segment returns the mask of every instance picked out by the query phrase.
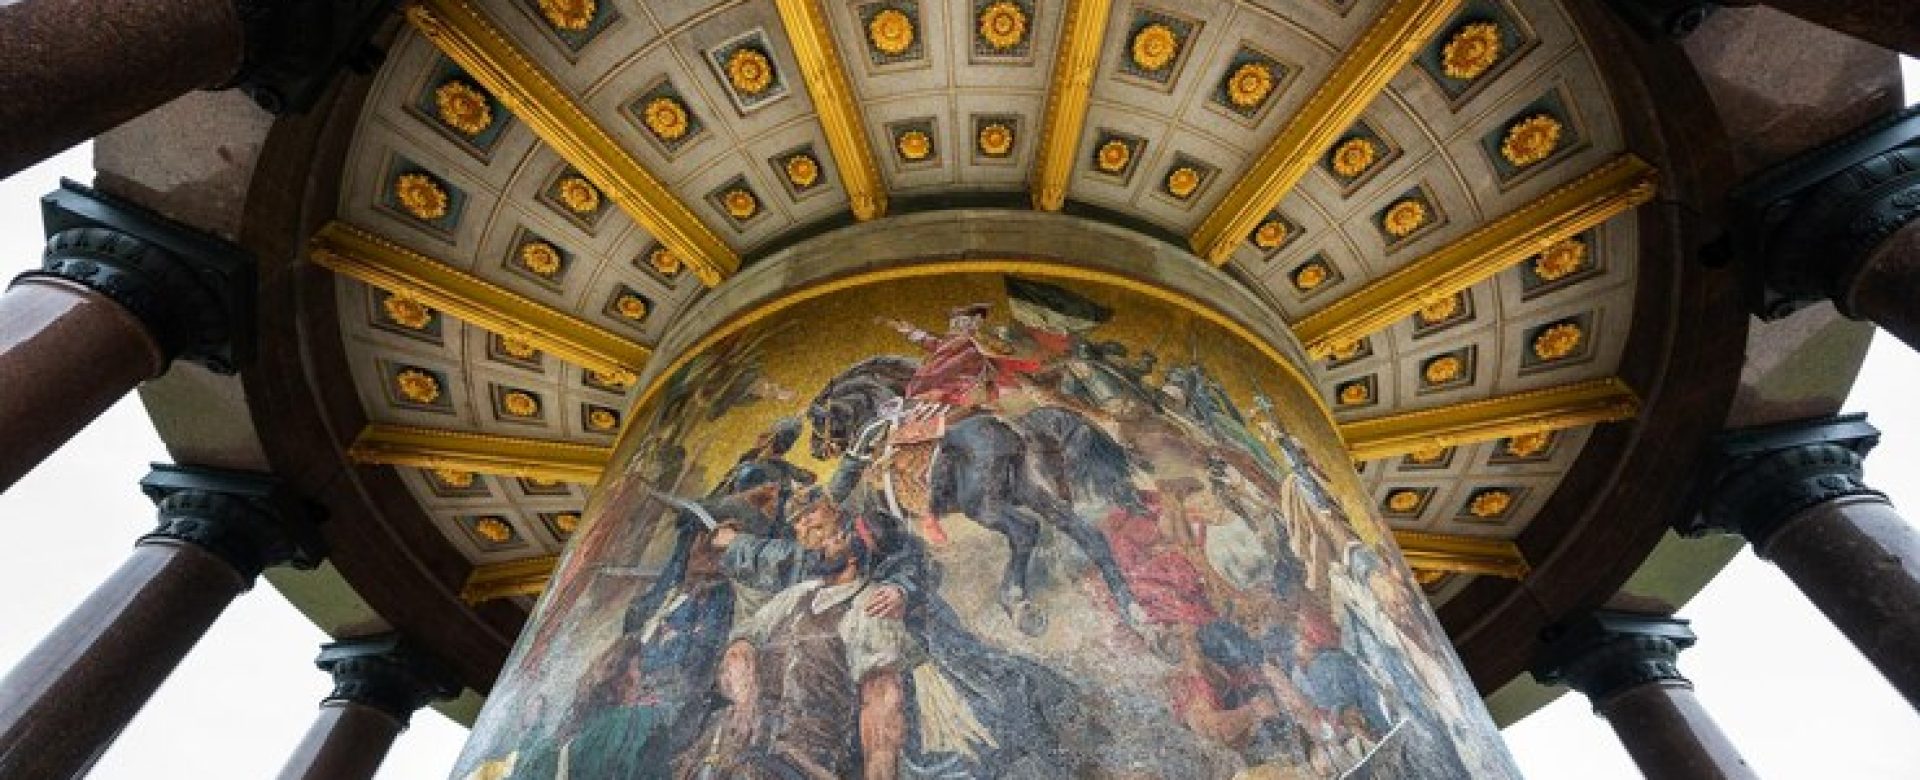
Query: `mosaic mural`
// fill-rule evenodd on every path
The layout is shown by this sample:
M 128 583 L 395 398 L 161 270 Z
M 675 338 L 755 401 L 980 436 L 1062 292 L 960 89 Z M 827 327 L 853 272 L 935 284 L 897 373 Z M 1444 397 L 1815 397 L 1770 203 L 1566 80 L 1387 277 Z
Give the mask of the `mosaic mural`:
M 1094 282 L 982 273 L 879 281 L 807 300 L 764 317 L 682 361 L 640 408 L 594 501 L 477 724 L 454 778 L 1517 777 L 1495 733 L 1305 382 L 1226 329 L 1155 296 Z

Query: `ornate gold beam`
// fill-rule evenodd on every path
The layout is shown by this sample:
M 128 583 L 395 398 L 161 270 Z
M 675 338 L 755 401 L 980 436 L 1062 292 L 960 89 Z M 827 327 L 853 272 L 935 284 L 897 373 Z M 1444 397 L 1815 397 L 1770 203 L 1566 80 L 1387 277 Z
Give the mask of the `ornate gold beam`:
M 587 484 L 596 483 L 613 454 L 610 447 L 476 433 L 371 423 L 358 435 L 346 454 L 355 463 L 448 469 L 521 478 Z
M 1517 547 L 1509 541 L 1407 531 L 1394 531 L 1394 536 L 1409 567 L 1422 570 L 1497 576 L 1517 579 L 1525 576 L 1530 569 Z M 470 604 L 522 595 L 537 596 L 542 593 L 558 560 L 556 556 L 538 557 L 476 566 L 470 573 L 461 593 L 461 598 Z
M 637 381 L 638 372 L 651 354 L 651 348 L 413 251 L 377 234 L 337 221 L 324 226 L 310 241 L 310 257 L 322 267 L 388 291 L 406 295 L 456 318 L 498 334 L 518 339 L 568 362 L 611 375 L 623 386 Z
M 1107 0 L 1068 0 L 1063 11 L 1063 19 L 1031 181 L 1032 200 L 1036 209 L 1058 212 L 1063 206 L 1089 107 L 1093 82 L 1112 3 Z
M 1627 153 L 1607 162 L 1580 177 L 1369 284 L 1301 320 L 1292 329 L 1314 359 L 1324 358 L 1336 351 L 1336 347 L 1356 341 L 1418 311 L 1428 304 L 1445 299 L 1561 242 L 1652 199 L 1657 187 L 1657 172 L 1639 158 Z
M 470 0 L 409 0 L 405 10 L 410 23 L 496 97 L 550 147 L 602 191 L 645 230 L 686 262 L 705 284 L 712 286 L 739 269 L 740 257 L 599 125 L 573 97 L 526 55 Z
M 478 565 L 471 570 L 460 594 L 462 600 L 471 605 L 493 600 L 518 596 L 537 596 L 543 592 L 557 562 L 557 556 L 542 556 L 534 558 Z
M 1330 73 L 1238 182 L 1192 234 L 1189 242 L 1196 253 L 1216 264 L 1225 264 L 1234 249 L 1281 200 L 1386 87 L 1392 77 L 1400 71 L 1454 13 L 1463 0 L 1393 0 L 1348 49 Z
M 1354 461 L 1376 460 L 1431 447 L 1447 447 L 1631 418 L 1638 413 L 1639 396 L 1623 382 L 1613 377 L 1521 392 L 1481 400 L 1345 423 L 1339 428 Z
M 853 91 L 823 8 L 818 0 L 776 0 L 776 6 L 802 72 L 803 77 L 856 219 L 864 221 L 884 216 L 889 199 L 870 144 L 863 112 Z
M 1394 536 L 1409 567 L 1418 570 L 1497 576 L 1514 579 L 1524 578 L 1530 570 L 1530 566 L 1516 545 L 1512 541 L 1408 531 L 1395 531 Z

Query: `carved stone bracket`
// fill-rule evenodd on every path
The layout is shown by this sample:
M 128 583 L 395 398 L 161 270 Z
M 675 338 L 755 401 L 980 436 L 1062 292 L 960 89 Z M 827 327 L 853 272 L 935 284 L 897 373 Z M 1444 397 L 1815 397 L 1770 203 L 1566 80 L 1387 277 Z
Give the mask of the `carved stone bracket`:
M 1665 682 L 1691 685 L 1676 667 L 1678 651 L 1692 646 L 1697 639 L 1685 619 L 1597 610 L 1548 628 L 1541 636 L 1544 644 L 1532 672 L 1538 681 L 1547 685 L 1564 684 L 1588 696 L 1596 705 L 1617 694 L 1640 685 Z
M 216 555 L 236 570 L 249 585 L 267 567 L 287 564 L 300 569 L 314 569 L 326 556 L 326 546 L 318 528 L 323 516 L 317 506 L 290 494 L 278 480 L 260 474 L 158 464 L 141 482 L 142 491 L 157 505 L 159 526 L 140 540 L 176 540 L 191 543 Z
M 42 198 L 43 220 L 49 237 L 41 270 L 23 273 L 21 277 L 59 277 L 85 286 L 121 305 L 143 323 L 170 360 L 180 358 L 200 363 L 219 373 L 232 373 L 250 361 L 254 353 L 255 263 L 246 251 L 230 243 L 178 224 L 138 206 L 98 192 L 69 180 L 63 180 L 61 188 Z
M 414 711 L 434 701 L 448 699 L 457 695 L 462 687 L 441 663 L 423 654 L 397 635 L 388 634 L 339 641 L 323 646 L 315 665 L 333 676 L 334 690 L 322 703 L 353 702 L 376 708 L 393 717 L 404 726 Z
M 1714 531 L 1739 533 L 1757 547 L 1764 547 L 1767 540 L 1788 521 L 1818 504 L 1849 496 L 1884 496 L 1863 483 L 1862 458 L 1878 441 L 1879 431 L 1858 414 L 1728 432 L 1719 441 L 1718 465 L 1705 483 L 1700 512 L 1678 524 L 1677 531 L 1692 536 Z
M 1757 313 L 1775 320 L 1814 302 L 1831 299 L 1848 316 L 1858 316 L 1849 304 L 1864 262 L 1882 242 L 1920 215 L 1920 107 L 1912 107 L 1873 123 L 1756 176 L 1733 192 L 1734 219 L 1726 247 L 1733 257 L 1760 264 L 1765 286 Z
M 394 0 L 234 0 L 235 10 L 245 29 L 245 51 L 241 67 L 231 80 L 217 88 L 239 88 L 264 109 L 274 114 L 303 113 L 312 107 L 342 68 L 370 74 L 379 64 L 384 55 L 368 43 L 373 33 L 392 13 Z

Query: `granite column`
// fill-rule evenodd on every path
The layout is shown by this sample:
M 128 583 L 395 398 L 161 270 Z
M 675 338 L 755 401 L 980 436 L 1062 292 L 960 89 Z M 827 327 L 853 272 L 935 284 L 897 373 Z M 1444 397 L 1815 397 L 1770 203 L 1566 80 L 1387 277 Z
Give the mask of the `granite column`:
M 1543 637 L 1545 644 L 1533 674 L 1542 684 L 1564 684 L 1588 696 L 1598 714 L 1608 721 L 1647 780 L 1757 780 L 1757 776 L 1696 699 L 1692 684 L 1676 669 L 1677 654 L 1697 640 L 1686 621 L 1658 616 L 1597 611 L 1554 626 Z
M 141 487 L 158 504 L 159 526 L 139 540 L 128 560 L 0 682 L 0 780 L 54 780 L 83 776 L 228 605 L 267 567 L 285 564 L 307 569 L 317 565 L 325 553 L 317 528 L 318 514 L 309 504 L 286 495 L 276 481 L 259 475 L 175 466 L 156 466 Z
M 333 675 L 334 691 L 321 703 L 320 714 L 279 775 L 280 780 L 367 780 L 373 777 L 400 732 L 405 729 L 413 712 L 429 703 L 457 695 L 460 687 L 445 668 L 392 634 L 333 642 L 323 647 L 316 665 Z

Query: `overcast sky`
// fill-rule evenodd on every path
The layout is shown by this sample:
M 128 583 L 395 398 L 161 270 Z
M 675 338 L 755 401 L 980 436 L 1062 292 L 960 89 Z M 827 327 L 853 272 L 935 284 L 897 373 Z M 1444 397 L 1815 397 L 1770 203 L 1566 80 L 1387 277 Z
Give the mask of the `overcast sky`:
M 1915 777 L 1920 761 L 1920 718 L 1774 567 L 1744 552 L 1682 612 L 1702 638 L 1681 660 L 1681 670 L 1695 681 L 1700 698 L 1762 777 L 1891 780 Z M 99 763 L 93 777 L 103 780 L 250 780 L 273 775 L 307 728 L 331 682 L 311 664 L 324 635 L 295 612 L 278 593 L 263 584 L 233 605 Z M 0 594 L 0 669 L 9 669 L 123 560 L 135 538 L 153 527 L 153 508 L 136 487 L 151 462 L 168 460 L 137 399 L 129 396 L 0 497 Z M 1920 511 L 1920 484 L 1906 481 L 1920 469 L 1920 413 L 1911 400 L 1920 379 L 1920 358 L 1895 339 L 1877 336 L 1847 410 L 1866 411 L 1887 436 L 1868 461 L 1868 479 L 1913 516 Z M 1568 695 L 1505 732 L 1516 759 L 1530 778 L 1612 780 L 1636 776 L 1630 758 L 1582 697 Z M 90 153 L 83 146 L 0 183 L 0 280 L 37 265 L 43 241 L 36 199 L 64 177 L 91 180 Z M 465 739 L 465 729 L 427 710 L 400 739 L 379 777 L 389 780 L 445 777 Z M 1909 100 L 1914 100 L 1920 69 L 1907 60 Z

